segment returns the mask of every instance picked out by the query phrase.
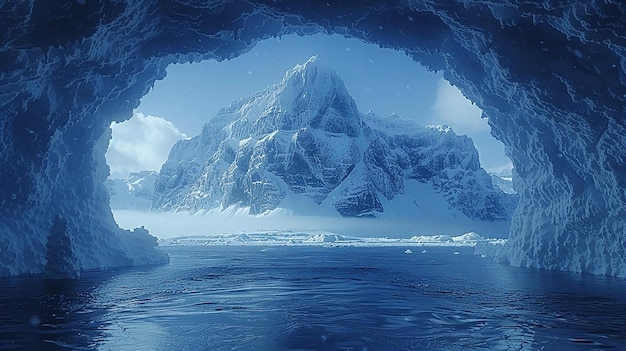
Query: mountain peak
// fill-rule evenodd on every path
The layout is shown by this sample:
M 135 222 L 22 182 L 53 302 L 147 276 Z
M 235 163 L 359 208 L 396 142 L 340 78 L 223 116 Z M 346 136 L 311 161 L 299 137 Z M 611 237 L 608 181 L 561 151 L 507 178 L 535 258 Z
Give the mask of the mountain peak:
M 294 87 L 300 85 L 304 87 L 311 87 L 315 86 L 328 89 L 337 88 L 344 91 L 346 90 L 342 80 L 333 69 L 328 66 L 324 65 L 317 55 L 314 55 L 303 64 L 299 64 L 290 70 L 286 72 L 283 83 L 293 83 L 285 85 Z
M 283 80 L 272 88 L 277 99 L 271 101 L 270 105 L 274 108 L 268 108 L 266 104 L 261 107 L 266 111 L 282 111 L 278 116 L 269 116 L 272 121 L 279 121 L 278 125 L 280 129 L 297 129 L 305 127 L 310 127 L 334 133 L 344 133 L 351 136 L 357 135 L 360 130 L 360 115 L 356 104 L 347 90 L 342 80 L 333 69 L 323 64 L 317 56 L 313 56 L 303 64 L 297 65 L 287 72 Z M 264 116 L 260 115 L 259 120 L 263 120 Z
M 296 67 L 301 66 L 314 66 L 318 64 L 320 60 L 319 59 L 318 55 L 312 55 L 304 64 L 298 65 L 296 65 Z
M 412 220 L 417 214 L 429 220 L 432 216 L 431 208 L 442 208 L 450 215 L 443 222 L 456 222 L 456 219 L 506 222 L 510 217 L 512 200 L 494 188 L 491 179 L 479 166 L 477 151 L 469 139 L 441 130 L 420 129 L 416 123 L 396 116 L 381 118 L 371 114 L 361 114 L 342 81 L 333 70 L 322 65 L 316 56 L 288 71 L 281 82 L 236 103 L 221 112 L 218 123 L 207 124 L 200 136 L 176 144 L 161 172 L 154 195 L 154 208 L 164 210 L 191 211 L 243 209 L 254 215 L 285 209 L 304 214 L 327 214 L 349 217 L 406 216 Z
M 313 71 L 317 70 L 321 68 L 324 71 L 334 71 L 330 67 L 324 66 L 320 61 L 319 56 L 315 55 L 310 57 L 307 61 L 301 64 L 297 64 L 290 70 L 286 72 L 286 76 L 289 76 L 291 74 L 300 72 L 305 71 Z

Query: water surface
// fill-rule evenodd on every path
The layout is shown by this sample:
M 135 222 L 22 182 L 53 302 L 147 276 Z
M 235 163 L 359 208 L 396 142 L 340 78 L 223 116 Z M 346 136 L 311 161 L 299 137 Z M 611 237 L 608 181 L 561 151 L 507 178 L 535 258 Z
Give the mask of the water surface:
M 626 350 L 626 280 L 606 277 L 515 268 L 496 264 L 490 260 L 473 256 L 470 248 L 442 248 L 412 249 L 414 253 L 404 254 L 406 248 L 302 247 L 165 247 L 172 257 L 170 265 L 84 273 L 79 281 L 47 281 L 35 276 L 0 279 L 0 350 L 608 350 Z

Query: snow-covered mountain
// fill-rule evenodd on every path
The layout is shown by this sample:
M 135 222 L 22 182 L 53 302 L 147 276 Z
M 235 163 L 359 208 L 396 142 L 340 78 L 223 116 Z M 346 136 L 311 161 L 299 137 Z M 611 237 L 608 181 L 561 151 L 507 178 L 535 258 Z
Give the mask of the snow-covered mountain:
M 501 169 L 493 170 L 489 171 L 494 187 L 498 187 L 504 192 L 508 194 L 518 194 L 513 184 L 513 173 L 514 171 L 512 165 L 508 165 L 510 166 Z
M 485 221 L 509 221 L 517 197 L 508 195 L 492 185 L 491 177 L 480 166 L 477 152 L 468 136 L 457 136 L 449 127 L 424 127 L 396 116 L 386 118 L 360 112 L 338 75 L 314 58 L 288 71 L 281 82 L 251 96 L 232 103 L 205 124 L 199 136 L 175 143 L 155 185 L 154 209 L 169 211 L 240 211 L 251 214 L 266 214 L 278 211 L 312 215 L 340 215 L 346 217 L 375 217 L 386 218 L 403 215 L 447 213 L 449 219 L 467 219 Z
M 508 194 L 514 194 L 518 193 L 514 190 L 512 178 L 511 176 L 502 176 L 495 174 L 490 174 L 492 181 L 492 182 L 494 186 L 499 188 L 504 192 Z
M 137 172 L 131 172 L 127 179 L 107 179 L 105 184 L 109 194 L 111 210 L 140 210 L 149 211 L 152 206 L 152 202 L 154 186 L 158 176 L 158 172 L 150 171 L 141 171 Z

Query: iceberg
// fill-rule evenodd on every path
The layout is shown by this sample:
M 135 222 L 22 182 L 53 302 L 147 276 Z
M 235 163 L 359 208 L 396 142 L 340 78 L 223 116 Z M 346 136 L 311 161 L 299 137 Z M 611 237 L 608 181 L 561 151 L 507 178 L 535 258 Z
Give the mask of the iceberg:
M 250 231 L 243 233 L 228 233 L 205 235 L 184 236 L 160 239 L 159 244 L 165 246 L 262 246 L 313 246 L 336 247 L 457 247 L 472 247 L 477 248 L 483 245 L 501 245 L 507 240 L 501 239 L 485 238 L 473 232 L 472 240 L 464 240 L 465 235 L 452 237 L 441 235 L 427 236 L 421 236 L 419 241 L 415 237 L 407 239 L 403 238 L 373 237 L 361 237 L 314 230 L 307 231 L 285 230 L 274 230 L 272 231 Z M 406 249 L 404 253 L 412 253 L 412 249 Z M 450 240 L 441 240 L 445 237 Z
M 499 255 L 507 240 L 502 239 L 498 239 L 494 240 L 477 242 L 474 248 L 474 254 L 475 256 L 495 258 Z

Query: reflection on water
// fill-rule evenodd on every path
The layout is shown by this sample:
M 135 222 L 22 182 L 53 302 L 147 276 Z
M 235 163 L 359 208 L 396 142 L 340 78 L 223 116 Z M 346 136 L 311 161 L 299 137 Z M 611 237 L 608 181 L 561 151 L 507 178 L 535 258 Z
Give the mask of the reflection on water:
M 104 311 L 95 307 L 96 299 L 94 294 L 99 284 L 106 282 L 107 272 L 91 273 L 85 274 L 88 278 L 79 281 L 73 280 L 46 280 L 39 277 L 26 276 L 0 279 L 0 304 L 0 350 L 59 350 L 94 349 L 101 340 L 100 324 Z
M 84 273 L 80 281 L 46 281 L 34 276 L 0 279 L 0 350 L 478 350 L 571 350 L 626 349 L 626 281 L 606 277 L 521 269 L 498 265 L 487 260 L 473 257 L 470 250 L 431 249 L 424 254 L 404 254 L 404 248 L 226 247 L 167 247 L 172 257 L 171 265 Z

